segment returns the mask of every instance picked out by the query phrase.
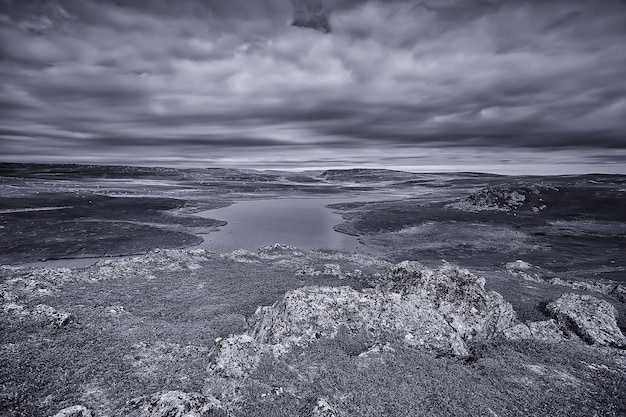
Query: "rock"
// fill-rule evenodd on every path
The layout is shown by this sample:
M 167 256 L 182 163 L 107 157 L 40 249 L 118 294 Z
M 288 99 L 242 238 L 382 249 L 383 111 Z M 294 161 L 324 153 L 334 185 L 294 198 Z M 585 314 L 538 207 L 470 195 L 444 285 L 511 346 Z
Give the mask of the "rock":
M 290 345 L 304 343 L 321 338 L 335 338 L 342 328 L 350 333 L 377 340 L 388 338 L 405 339 L 409 345 L 422 347 L 435 352 L 464 356 L 469 351 L 462 339 L 450 326 L 442 314 L 435 310 L 421 307 L 421 298 L 411 294 L 404 296 L 400 294 L 375 290 L 358 291 L 348 287 L 320 287 L 312 286 L 290 291 L 280 300 L 272 306 L 259 308 L 249 322 L 253 325 L 251 335 L 258 343 Z
M 213 397 L 192 393 L 191 394 L 179 391 L 168 391 L 163 393 L 159 393 L 152 395 L 139 397 L 128 401 L 123 408 L 113 414 L 117 417 L 225 417 L 229 415 L 224 409 L 219 401 Z
M 532 265 L 522 260 L 515 260 L 517 261 L 507 263 L 504 267 L 508 270 L 517 271 L 523 271 L 528 270 L 532 268 Z
M 243 377 L 255 369 L 264 354 L 276 357 L 294 345 L 307 344 L 322 338 L 331 339 L 346 333 L 371 344 L 400 343 L 439 354 L 460 356 L 469 354 L 468 342 L 477 339 L 488 339 L 515 325 L 515 311 L 498 293 L 485 291 L 484 280 L 466 271 L 449 265 L 433 270 L 414 262 L 405 262 L 392 268 L 377 288 L 358 290 L 348 287 L 329 287 L 309 286 L 287 292 L 282 298 L 271 306 L 259 307 L 249 321 L 249 334 L 217 340 L 212 353 L 212 370 L 226 376 Z
M 449 204 L 444 207 L 464 211 L 474 212 L 486 210 L 490 210 L 508 212 L 526 209 L 528 212 L 539 213 L 547 208 L 544 199 L 544 193 L 558 191 L 560 190 L 552 185 L 543 183 L 531 184 L 504 184 L 492 187 L 486 187 L 470 194 L 465 200 Z
M 570 330 L 579 336 L 589 344 L 622 348 L 626 348 L 626 339 L 619 329 L 616 319 L 617 315 L 617 311 L 612 305 L 607 302 L 588 295 L 582 295 L 569 293 L 563 295 L 555 301 L 547 305 L 547 310 L 563 328 Z
M 59 328 L 67 324 L 70 320 L 71 314 L 57 310 L 47 305 L 43 304 L 38 304 L 32 310 L 32 314 L 39 318 L 41 320 L 46 322 L 51 326 Z
M 330 404 L 326 399 L 322 398 L 318 398 L 310 403 L 305 409 L 304 416 L 309 417 L 336 417 L 340 415 L 337 412 Z
M 57 310 L 52 307 L 45 304 L 38 304 L 34 306 L 22 304 L 18 303 L 18 297 L 11 293 L 6 291 L 0 291 L 0 311 L 7 314 L 10 314 L 21 319 L 28 319 L 48 324 L 54 327 L 61 327 L 65 325 L 70 321 L 71 315 L 68 313 Z
M 383 344 L 377 344 L 371 347 L 365 351 L 360 353 L 357 357 L 366 359 L 378 357 L 383 353 L 391 353 L 397 351 L 387 342 Z
M 65 408 L 60 411 L 51 417 L 92 417 L 92 413 L 85 407 L 81 405 L 75 405 L 70 407 Z
M 626 302 L 626 286 L 625 286 L 621 284 L 616 284 L 613 288 L 608 294 L 614 297 L 620 301 L 622 302 Z
M 558 342 L 566 339 L 565 335 L 558 325 L 555 320 L 551 319 L 550 320 L 524 323 L 521 323 L 508 329 L 504 330 L 503 334 L 507 338 L 513 340 L 533 339 L 545 342 Z
M 532 322 L 528 323 L 528 326 L 533 337 L 534 338 L 541 341 L 552 342 L 556 342 L 564 340 L 566 338 L 565 335 L 561 329 L 559 329 L 558 324 L 553 319 L 549 319 L 551 320 Z
M 421 300 L 421 305 L 425 308 L 434 309 L 441 313 L 457 333 L 465 340 L 470 340 L 474 338 L 489 338 L 516 324 L 516 314 L 511 305 L 497 292 L 485 290 L 485 279 L 477 276 L 464 269 L 447 264 L 437 269 L 426 268 L 416 262 L 404 261 L 391 269 L 384 284 L 389 290 L 403 294 L 416 294 Z
M 508 339 L 515 340 L 521 340 L 533 338 L 531 332 L 527 324 L 521 323 L 503 331 L 503 335 Z
M 216 339 L 213 349 L 210 353 L 211 363 L 209 369 L 225 377 L 231 377 L 240 378 L 247 375 L 256 368 L 264 356 L 278 357 L 285 351 L 284 347 L 280 345 L 271 345 L 259 343 L 250 336 L 245 334 Z

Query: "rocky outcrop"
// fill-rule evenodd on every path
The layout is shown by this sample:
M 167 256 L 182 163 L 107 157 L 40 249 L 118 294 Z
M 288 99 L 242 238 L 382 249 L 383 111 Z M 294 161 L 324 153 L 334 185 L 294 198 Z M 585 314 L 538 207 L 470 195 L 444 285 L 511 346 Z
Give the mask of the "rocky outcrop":
M 0 290 L 0 312 L 11 315 L 18 319 L 24 319 L 47 324 L 53 327 L 59 328 L 67 324 L 70 320 L 71 316 L 69 313 L 63 312 L 45 304 L 29 305 L 19 303 L 18 297 L 8 291 Z
M 335 338 L 341 330 L 373 340 L 398 339 L 405 339 L 408 345 L 423 347 L 431 351 L 456 355 L 464 355 L 468 353 L 468 348 L 460 335 L 453 330 L 443 314 L 433 309 L 423 308 L 421 299 L 413 294 L 406 295 L 369 289 L 360 291 L 347 287 L 306 287 L 286 293 L 283 298 L 272 306 L 259 308 L 250 321 L 253 326 L 251 335 L 258 342 L 271 345 L 278 344 L 287 346 L 309 342 L 321 338 Z
M 547 305 L 547 310 L 555 319 L 561 327 L 574 333 L 590 344 L 609 347 L 626 348 L 626 339 L 619 329 L 616 319 L 617 315 L 616 309 L 607 302 L 588 295 L 571 294 L 563 294 L 559 299 Z
M 225 417 L 229 415 L 224 409 L 219 401 L 213 397 L 196 394 L 191 394 L 179 391 L 169 391 L 167 392 L 136 398 L 127 402 L 125 406 L 114 414 L 115 417 L 183 417 Z
M 92 417 L 92 412 L 85 407 L 81 405 L 77 405 L 65 408 L 57 413 L 53 417 Z
M 219 338 L 215 340 L 213 349 L 210 354 L 211 358 L 211 363 L 209 369 L 225 377 L 232 377 L 239 378 L 248 374 L 257 367 L 261 360 L 264 356 L 273 357 L 279 356 L 285 352 L 285 348 L 280 344 L 272 345 L 260 343 L 247 334 L 233 336 L 226 338 Z
M 310 286 L 287 292 L 282 298 L 271 306 L 259 307 L 249 321 L 249 334 L 217 340 L 212 353 L 212 369 L 225 376 L 243 377 L 256 368 L 263 355 L 279 356 L 294 345 L 307 344 L 323 338 L 332 339 L 343 333 L 380 344 L 388 342 L 401 343 L 435 353 L 460 356 L 469 354 L 471 341 L 490 338 L 515 325 L 515 311 L 499 294 L 485 290 L 484 280 L 464 270 L 448 265 L 435 270 L 427 268 L 415 262 L 403 262 L 390 270 L 378 287 L 359 290 L 348 287 L 326 287 Z
M 503 211 L 507 212 L 525 209 L 537 213 L 546 209 L 547 207 L 543 194 L 547 191 L 559 191 L 559 188 L 545 183 L 539 184 L 507 184 L 491 187 L 484 188 L 472 193 L 465 200 L 446 205 L 446 208 L 472 212 L 487 210 Z
M 512 307 L 499 293 L 485 290 L 485 279 L 460 268 L 447 264 L 437 269 L 426 268 L 417 262 L 405 261 L 393 267 L 381 284 L 387 291 L 396 292 L 404 295 L 409 294 L 417 295 L 420 299 L 422 307 L 438 311 L 444 316 L 454 330 L 465 340 L 470 340 L 476 338 L 489 338 L 515 324 L 516 314 Z

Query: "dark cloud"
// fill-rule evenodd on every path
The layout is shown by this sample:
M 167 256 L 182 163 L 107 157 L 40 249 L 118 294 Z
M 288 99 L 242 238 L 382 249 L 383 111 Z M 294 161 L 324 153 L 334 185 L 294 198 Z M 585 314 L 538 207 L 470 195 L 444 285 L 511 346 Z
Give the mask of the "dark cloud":
M 546 152 L 562 163 L 609 153 L 617 164 L 626 149 L 626 47 L 626 6 L 623 1 L 561 0 L 428 0 L 424 1 L 380 0 L 179 0 L 0 0 L 0 151 L 11 160 L 66 157 L 74 162 L 107 161 L 186 163 L 264 165 L 401 164 L 421 163 L 436 154 L 457 155 L 439 159 L 461 165 L 462 157 L 499 149 L 512 161 L 511 152 Z

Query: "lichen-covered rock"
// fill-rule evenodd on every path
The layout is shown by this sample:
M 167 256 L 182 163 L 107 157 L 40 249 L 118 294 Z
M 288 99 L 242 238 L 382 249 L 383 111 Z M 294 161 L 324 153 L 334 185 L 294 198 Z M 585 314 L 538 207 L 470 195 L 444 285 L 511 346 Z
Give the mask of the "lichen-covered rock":
M 531 339 L 547 342 L 558 342 L 566 339 L 565 335 L 558 325 L 555 320 L 551 319 L 550 320 L 524 323 L 521 323 L 508 329 L 504 330 L 503 334 L 507 338 L 514 340 Z
M 52 417 L 92 417 L 92 412 L 85 407 L 81 405 L 77 405 L 68 407 L 61 410 Z
M 148 396 L 144 396 L 133 399 L 127 402 L 125 406 L 114 414 L 117 417 L 225 417 L 229 415 L 222 406 L 219 400 L 213 397 L 192 393 L 187 393 L 179 391 L 169 391 Z
M 259 308 L 250 321 L 254 326 L 251 333 L 253 338 L 260 343 L 289 345 L 311 341 L 320 338 L 334 338 L 342 328 L 352 334 L 359 334 L 375 340 L 383 340 L 393 338 L 406 341 L 409 345 L 423 347 L 429 350 L 454 355 L 464 355 L 468 353 L 468 349 L 460 335 L 454 330 L 439 311 L 422 307 L 422 299 L 414 294 L 400 294 L 370 289 L 358 291 L 348 287 L 305 287 L 286 293 L 284 297 L 272 306 Z
M 528 326 L 533 337 L 538 340 L 550 342 L 556 342 L 564 340 L 566 338 L 564 333 L 558 326 L 555 320 L 552 319 L 544 321 L 530 322 L 529 321 Z
M 284 353 L 285 349 L 281 344 L 271 345 L 260 343 L 247 334 L 230 336 L 229 338 L 217 338 L 210 354 L 211 360 L 210 370 L 214 371 L 222 376 L 239 378 L 245 376 L 257 367 L 263 356 L 270 356 L 277 357 Z
M 547 310 L 556 320 L 562 327 L 572 331 L 590 344 L 622 348 L 626 348 L 626 339 L 619 329 L 616 319 L 617 315 L 617 311 L 612 305 L 607 302 L 588 295 L 582 295 L 569 293 L 563 295 L 555 301 L 547 305 Z
M 34 306 L 22 304 L 18 302 L 18 297 L 11 293 L 6 291 L 0 291 L 0 312 L 11 315 L 19 319 L 29 319 L 38 322 L 42 322 L 55 327 L 61 327 L 67 324 L 72 316 L 69 313 L 63 312 L 45 304 L 38 304 Z
M 507 270 L 518 271 L 524 271 L 528 270 L 532 268 L 532 265 L 527 262 L 518 259 L 518 260 L 511 262 L 507 263 L 505 266 Z
M 63 312 L 55 309 L 54 308 L 44 304 L 37 304 L 31 311 L 32 314 L 42 321 L 46 322 L 50 325 L 54 327 L 61 327 L 67 324 L 71 317 L 70 313 Z
M 287 292 L 282 298 L 271 306 L 259 307 L 249 321 L 249 335 L 239 335 L 217 341 L 212 352 L 212 369 L 222 375 L 239 377 L 247 375 L 257 366 L 262 355 L 270 354 L 275 357 L 294 345 L 311 343 L 320 338 L 331 339 L 345 333 L 361 338 L 374 344 L 401 343 L 439 354 L 469 355 L 469 342 L 476 339 L 488 339 L 515 325 L 515 311 L 498 293 L 485 291 L 484 280 L 466 271 L 449 265 L 433 270 L 414 262 L 403 262 L 390 270 L 386 278 L 375 288 L 356 290 L 350 287 L 305 287 Z
M 421 300 L 421 305 L 425 308 L 434 309 L 441 313 L 458 334 L 465 340 L 470 340 L 474 338 L 489 338 L 516 324 L 516 314 L 511 305 L 497 292 L 485 290 L 485 279 L 477 276 L 464 269 L 447 264 L 437 269 L 426 268 L 417 262 L 405 261 L 392 268 L 387 277 L 385 284 L 390 291 L 406 294 L 416 294 Z

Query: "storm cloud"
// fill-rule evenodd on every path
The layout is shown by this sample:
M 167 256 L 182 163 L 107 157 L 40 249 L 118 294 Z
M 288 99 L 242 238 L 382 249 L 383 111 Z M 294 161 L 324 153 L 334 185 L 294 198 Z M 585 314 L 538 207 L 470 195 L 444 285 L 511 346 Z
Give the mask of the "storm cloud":
M 167 164 L 256 167 L 381 166 L 423 167 L 440 164 L 454 169 L 471 163 L 480 166 L 481 156 L 525 164 L 533 163 L 531 154 L 550 165 L 548 154 L 558 163 L 612 162 L 614 171 L 626 155 L 626 3 L 622 1 L 456 0 L 398 1 L 318 0 L 180 0 L 175 2 L 164 0 L 0 0 L 0 160 Z

